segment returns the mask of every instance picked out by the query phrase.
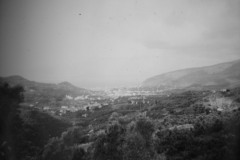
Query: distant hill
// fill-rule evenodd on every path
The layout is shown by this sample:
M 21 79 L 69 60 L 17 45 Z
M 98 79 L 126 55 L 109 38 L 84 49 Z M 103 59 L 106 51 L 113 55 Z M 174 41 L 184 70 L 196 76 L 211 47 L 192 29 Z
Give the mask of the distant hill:
M 210 89 L 210 88 L 214 89 L 221 88 L 228 88 L 240 86 L 240 60 L 235 60 L 237 61 L 233 61 L 219 64 L 211 66 L 195 68 L 191 68 L 170 72 L 166 73 L 149 78 L 142 83 L 142 87 L 154 87 L 162 89 L 202 89 L 206 88 Z
M 20 76 L 11 76 L 7 77 L 0 77 L 0 83 L 2 83 L 6 82 L 13 86 L 14 85 L 19 85 L 23 86 L 26 92 L 27 93 L 31 93 L 37 95 L 54 96 L 63 96 L 67 94 L 74 96 L 84 95 L 88 95 L 92 93 L 92 91 L 74 86 L 74 85 L 68 82 L 63 82 L 58 84 L 46 83 L 42 83 L 28 80 Z

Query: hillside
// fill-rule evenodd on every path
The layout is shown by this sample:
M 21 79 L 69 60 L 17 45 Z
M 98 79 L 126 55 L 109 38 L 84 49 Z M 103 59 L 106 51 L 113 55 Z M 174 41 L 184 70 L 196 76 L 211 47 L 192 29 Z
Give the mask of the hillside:
M 11 86 L 19 85 L 23 86 L 26 92 L 37 92 L 42 93 L 40 92 L 45 92 L 50 95 L 58 94 L 61 93 L 67 95 L 65 94 L 78 95 L 86 95 L 91 93 L 91 91 L 81 88 L 75 86 L 68 82 L 63 82 L 58 84 L 46 83 L 42 83 L 28 80 L 20 76 L 11 76 L 7 77 L 0 77 L 0 83 L 8 82 Z
M 61 160 L 74 160 L 78 159 L 91 160 L 103 160 L 107 159 L 126 160 L 126 157 L 134 157 L 128 160 L 154 160 L 158 159 L 181 160 L 190 159 L 209 160 L 216 159 L 220 160 L 229 159 L 234 160 L 238 158 L 234 157 L 235 149 L 238 141 L 239 135 L 235 130 L 239 129 L 240 101 L 240 87 L 226 91 L 190 91 L 179 93 L 173 93 L 166 95 L 157 95 L 143 96 L 130 96 L 115 98 L 109 105 L 91 110 L 79 110 L 75 112 L 67 112 L 58 117 L 49 110 L 18 104 L 18 99 L 24 100 L 21 97 L 22 90 L 17 87 L 11 87 L 0 84 L 0 115 L 1 123 L 0 127 L 7 124 L 7 117 L 11 115 L 7 112 L 9 108 L 16 112 L 15 120 L 10 116 L 12 122 L 20 122 L 12 124 L 13 131 L 11 135 L 6 129 L 5 134 L 10 136 L 11 139 L 1 139 L 7 136 L 0 137 L 0 143 L 8 142 L 4 149 L 10 146 L 15 149 L 9 153 L 15 155 L 18 160 L 31 160 L 35 159 L 50 160 L 54 159 Z M 46 97 L 48 106 L 61 106 L 62 101 L 72 102 L 70 99 L 58 100 L 54 97 Z M 59 85 L 67 89 L 73 87 L 70 83 L 64 82 Z M 4 150 L 0 150 L 0 159 L 8 153 Z M 34 99 L 36 95 L 32 95 L 32 100 L 36 102 Z M 34 91 L 29 91 L 29 95 Z M 12 139 L 14 143 L 10 143 Z M 52 101 L 54 98 L 56 102 Z
M 166 73 L 149 78 L 142 83 L 142 87 L 158 87 L 164 89 L 195 89 L 222 88 L 235 87 L 240 85 L 240 60 L 235 60 L 237 61 L 228 62 L 215 65 L 211 66 L 195 68 L 191 68 L 175 71 Z
M 66 95 L 69 95 L 74 97 L 81 96 L 88 96 L 93 94 L 93 91 L 77 87 L 68 82 L 63 82 L 58 84 L 44 83 L 36 82 L 28 80 L 20 76 L 10 76 L 8 77 L 0 77 L 0 84 L 6 82 L 11 86 L 19 85 L 23 86 L 24 90 L 24 102 L 28 104 L 28 105 L 37 103 L 40 108 L 45 105 L 50 106 L 59 106 L 59 103 L 63 100 Z

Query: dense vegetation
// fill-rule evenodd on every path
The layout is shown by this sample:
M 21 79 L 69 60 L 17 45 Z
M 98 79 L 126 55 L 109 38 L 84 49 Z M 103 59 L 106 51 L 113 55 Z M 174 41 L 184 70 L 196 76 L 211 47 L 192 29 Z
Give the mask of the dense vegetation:
M 223 112 L 218 111 L 214 108 L 210 111 L 203 109 L 202 104 L 198 101 L 204 101 L 211 96 L 211 92 L 188 92 L 160 97 L 149 97 L 148 100 L 153 104 L 144 106 L 144 103 L 135 104 L 133 108 L 128 104 L 118 107 L 106 107 L 92 112 L 88 111 L 77 112 L 73 114 L 66 115 L 66 119 L 74 118 L 77 123 L 73 127 L 67 122 L 34 109 L 20 107 L 19 103 L 23 101 L 22 87 L 9 87 L 6 83 L 0 87 L 1 108 L 0 113 L 1 122 L 0 142 L 1 148 L 0 152 L 1 159 L 52 160 L 167 160 L 232 160 L 239 159 L 240 125 L 240 110 L 236 109 Z M 234 106 L 239 105 L 239 89 L 235 89 L 228 93 L 222 93 L 218 96 L 234 99 Z M 82 114 L 88 114 L 88 117 L 83 118 Z M 128 100 L 123 98 L 122 101 Z
M 64 131 L 70 126 L 70 124 L 61 120 L 54 118 L 48 114 L 26 108 L 21 108 L 19 103 L 23 101 L 23 88 L 20 86 L 10 87 L 7 83 L 0 86 L 0 133 L 0 153 L 1 159 L 22 160 L 33 159 L 34 157 L 38 157 L 41 153 L 43 147 L 51 137 L 59 136 Z
M 44 153 L 42 156 L 43 159 L 62 159 L 73 159 L 116 160 L 150 160 L 148 159 L 159 160 L 165 159 L 174 160 L 196 159 L 201 160 L 222 160 L 226 159 L 233 160 L 239 158 L 238 152 L 239 146 L 239 131 L 240 125 L 239 116 L 239 112 L 236 112 L 232 115 L 228 114 L 222 115 L 215 113 L 199 116 L 195 121 L 193 129 L 163 129 L 162 125 L 157 122 L 142 115 L 140 115 L 126 125 L 123 118 L 115 116 L 117 118 L 112 118 L 106 129 L 89 136 L 90 137 L 83 136 L 82 132 L 73 132 L 76 128 L 63 133 L 61 137 L 53 139 L 45 146 Z M 85 144 L 89 145 L 85 151 L 83 145 L 80 144 Z

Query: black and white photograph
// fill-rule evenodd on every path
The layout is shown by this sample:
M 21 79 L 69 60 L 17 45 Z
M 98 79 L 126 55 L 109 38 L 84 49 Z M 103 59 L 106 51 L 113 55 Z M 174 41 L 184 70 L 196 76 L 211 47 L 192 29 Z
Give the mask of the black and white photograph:
M 0 160 L 7 160 L 240 160 L 240 0 L 0 0 Z

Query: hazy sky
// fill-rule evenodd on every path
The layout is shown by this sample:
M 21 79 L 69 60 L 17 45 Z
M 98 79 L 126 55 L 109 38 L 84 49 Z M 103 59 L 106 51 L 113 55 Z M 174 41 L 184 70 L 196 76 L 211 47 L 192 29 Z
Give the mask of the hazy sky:
M 210 65 L 222 62 L 240 59 L 240 0 L 0 0 L 0 76 L 16 75 L 20 75 L 28 79 L 43 82 L 50 82 L 57 83 L 63 81 L 69 81 L 76 85 L 83 87 L 97 87 L 126 85 L 137 84 L 154 75 L 178 69 Z

